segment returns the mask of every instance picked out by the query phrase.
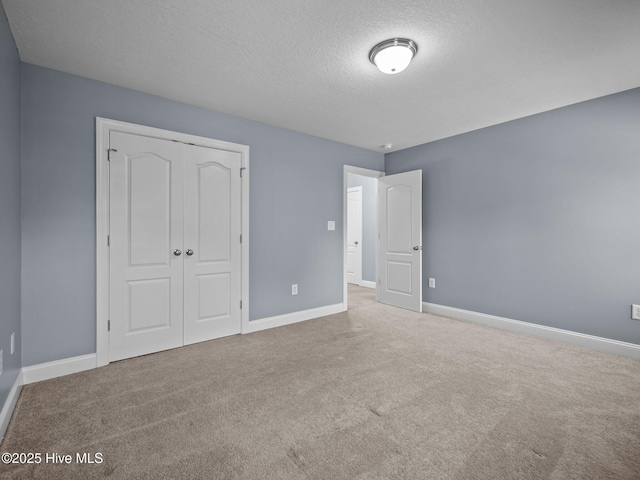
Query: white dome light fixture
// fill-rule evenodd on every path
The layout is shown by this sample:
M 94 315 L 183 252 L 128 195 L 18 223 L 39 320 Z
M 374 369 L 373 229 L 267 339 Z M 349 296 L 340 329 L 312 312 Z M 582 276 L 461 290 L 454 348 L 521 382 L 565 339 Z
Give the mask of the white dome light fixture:
M 418 45 L 412 40 L 404 38 L 394 38 L 383 41 L 373 47 L 369 54 L 370 61 L 377 66 L 380 71 L 387 74 L 396 74 L 406 69 L 409 64 L 418 51 Z

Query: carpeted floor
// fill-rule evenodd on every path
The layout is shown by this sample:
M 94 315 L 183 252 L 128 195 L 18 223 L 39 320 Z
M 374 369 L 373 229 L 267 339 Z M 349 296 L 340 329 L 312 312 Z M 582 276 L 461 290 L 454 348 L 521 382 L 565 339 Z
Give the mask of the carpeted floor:
M 0 452 L 101 453 L 105 461 L 97 464 L 50 465 L 0 465 L 0 478 L 83 479 L 107 477 L 117 479 L 496 479 L 640 479 L 640 361 L 467 323 L 375 304 L 372 290 L 353 287 L 349 291 L 349 312 L 248 335 L 232 337 L 120 362 L 99 369 L 26 386 L 21 395 Z

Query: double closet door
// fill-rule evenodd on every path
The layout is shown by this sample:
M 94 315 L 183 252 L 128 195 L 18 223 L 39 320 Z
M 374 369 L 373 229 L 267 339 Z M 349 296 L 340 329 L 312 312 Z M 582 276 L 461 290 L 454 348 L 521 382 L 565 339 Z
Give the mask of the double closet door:
M 109 140 L 110 156 L 110 306 L 109 362 L 235 334 L 241 331 L 241 153 L 197 146 L 166 140 L 111 131 Z

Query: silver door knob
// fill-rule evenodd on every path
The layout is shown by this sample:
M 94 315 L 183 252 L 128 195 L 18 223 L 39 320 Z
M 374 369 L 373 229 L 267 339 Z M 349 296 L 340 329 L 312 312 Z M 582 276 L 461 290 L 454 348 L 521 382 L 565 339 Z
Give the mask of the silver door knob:
M 417 250 L 416 251 L 423 249 L 422 248 L 421 246 L 415 246 L 414 245 L 413 250 Z
M 191 256 L 194 254 L 194 251 L 190 249 L 189 248 L 186 252 L 186 255 Z
M 358 241 L 354 241 L 354 244 L 357 245 L 358 245 Z
M 182 250 L 177 249 L 175 250 L 173 251 L 175 252 L 173 252 L 175 256 L 180 256 L 182 252 L 180 251 Z

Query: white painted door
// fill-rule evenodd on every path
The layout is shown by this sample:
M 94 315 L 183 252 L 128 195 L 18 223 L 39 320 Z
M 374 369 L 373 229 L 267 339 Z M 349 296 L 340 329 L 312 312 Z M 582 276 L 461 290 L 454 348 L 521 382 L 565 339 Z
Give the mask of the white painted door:
M 240 333 L 241 329 L 241 261 L 241 192 L 240 175 L 241 153 L 196 146 L 185 145 L 185 173 L 184 258 L 184 296 L 185 304 L 184 343 L 189 344 Z
M 172 141 L 116 132 L 110 132 L 110 311 L 109 361 L 114 361 L 234 334 L 241 332 L 241 214 L 240 153 L 190 145 Z
M 383 303 L 420 312 L 422 311 L 422 170 L 417 170 L 399 174 L 386 176 L 379 179 L 378 203 L 379 207 L 379 257 L 378 261 L 380 278 L 379 300 Z
M 172 348 L 183 345 L 183 225 L 183 185 L 182 144 L 169 141 L 115 132 L 110 133 L 111 158 L 110 167 L 110 333 L 109 360 L 113 361 Z
M 346 275 L 348 283 L 360 284 L 362 280 L 362 186 L 348 188 L 347 196 L 347 242 L 346 251 L 347 261 L 346 263 L 347 267 Z

